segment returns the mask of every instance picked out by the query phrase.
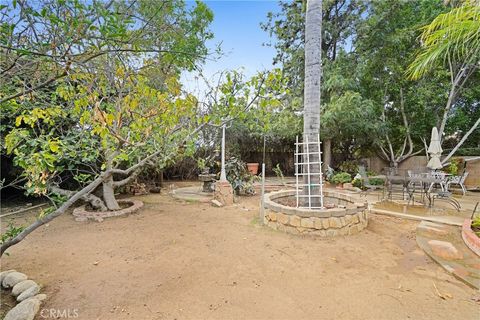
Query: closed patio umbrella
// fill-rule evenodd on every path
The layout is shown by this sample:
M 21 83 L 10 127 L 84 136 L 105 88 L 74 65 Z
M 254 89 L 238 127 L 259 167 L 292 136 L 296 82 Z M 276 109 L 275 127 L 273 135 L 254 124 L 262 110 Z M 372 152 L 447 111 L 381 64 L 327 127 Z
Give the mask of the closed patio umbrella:
M 430 145 L 429 144 L 428 153 L 430 154 L 431 158 L 427 165 L 427 167 L 433 170 L 440 169 L 443 167 L 440 160 L 441 155 L 443 151 L 440 144 L 440 141 L 437 128 L 433 126 L 432 131 Z

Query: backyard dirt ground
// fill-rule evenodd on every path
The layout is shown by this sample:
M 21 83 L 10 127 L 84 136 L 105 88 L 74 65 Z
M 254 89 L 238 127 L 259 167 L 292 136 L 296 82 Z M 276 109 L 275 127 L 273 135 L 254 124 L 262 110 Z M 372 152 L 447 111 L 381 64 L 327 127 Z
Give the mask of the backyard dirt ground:
M 473 300 L 476 292 L 444 271 L 416 246 L 414 231 L 416 222 L 371 215 L 368 229 L 358 235 L 329 239 L 325 239 L 288 235 L 262 227 L 257 222 L 259 197 L 242 198 L 234 207 L 218 208 L 206 204 L 177 201 L 168 195 L 150 195 L 139 197 L 146 205 L 138 213 L 127 216 L 107 219 L 102 222 L 76 222 L 70 214 L 62 216 L 32 234 L 24 241 L 10 250 L 10 255 L 2 258 L 2 270 L 14 268 L 25 273 L 43 285 L 43 291 L 48 297 L 36 319 L 52 310 L 68 310 L 79 319 L 357 319 L 480 319 L 480 305 Z M 20 215 L 17 220 L 33 219 L 33 215 Z M 452 298 L 441 299 L 433 285 L 443 294 Z

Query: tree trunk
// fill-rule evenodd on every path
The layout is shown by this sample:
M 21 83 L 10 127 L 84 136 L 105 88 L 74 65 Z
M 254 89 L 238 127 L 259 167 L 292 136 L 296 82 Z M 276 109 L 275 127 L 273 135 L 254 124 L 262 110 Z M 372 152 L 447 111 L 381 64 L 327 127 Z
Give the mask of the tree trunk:
M 328 168 L 332 166 L 331 161 L 332 157 L 331 144 L 331 139 L 327 139 L 323 141 L 323 172 L 325 172 L 329 169 Z
M 7 249 L 16 244 L 22 241 L 25 237 L 38 228 L 64 213 L 77 201 L 90 194 L 106 180 L 106 177 L 110 176 L 113 182 L 113 177 L 111 177 L 113 173 L 124 175 L 132 175 L 140 169 L 144 167 L 147 163 L 165 151 L 162 149 L 158 149 L 127 169 L 109 169 L 101 173 L 100 176 L 79 191 L 75 192 L 58 208 L 53 212 L 45 216 L 40 217 L 18 234 L 2 243 L 0 247 L 0 257 L 4 254 Z M 170 159 L 177 153 L 177 149 L 186 142 L 188 138 L 190 138 L 206 125 L 206 123 L 202 123 L 185 138 L 175 145 L 176 148 L 168 154 L 164 156 L 164 159 Z M 112 198 L 114 199 L 113 188 L 112 186 Z M 125 183 L 126 179 L 122 181 Z
M 159 185 L 157 185 L 161 188 L 165 187 L 164 186 L 164 181 L 163 170 L 160 170 L 159 175 Z
M 391 163 L 391 168 L 393 168 L 395 172 L 395 175 L 398 171 L 399 162 L 397 160 L 393 160 Z
M 317 142 L 320 128 L 320 99 L 321 67 L 321 52 L 322 32 L 321 28 L 322 22 L 322 0 L 307 0 L 305 31 L 305 73 L 304 96 L 304 142 L 308 139 L 309 142 Z M 320 175 L 313 175 L 305 176 L 305 184 L 310 184 L 303 189 L 306 196 L 309 192 L 314 195 L 319 195 L 319 191 Z M 310 162 L 319 162 L 318 156 L 315 156 L 315 151 L 319 150 L 315 144 L 309 145 L 309 150 L 314 156 L 310 158 Z M 320 164 L 305 166 L 303 172 L 321 172 Z M 320 198 L 314 196 L 311 205 L 315 207 L 320 206 Z M 305 198 L 308 205 L 308 199 Z
M 108 209 L 111 210 L 119 210 L 120 208 L 115 198 L 114 191 L 113 178 L 111 175 L 105 179 L 102 184 L 103 190 L 103 198 Z

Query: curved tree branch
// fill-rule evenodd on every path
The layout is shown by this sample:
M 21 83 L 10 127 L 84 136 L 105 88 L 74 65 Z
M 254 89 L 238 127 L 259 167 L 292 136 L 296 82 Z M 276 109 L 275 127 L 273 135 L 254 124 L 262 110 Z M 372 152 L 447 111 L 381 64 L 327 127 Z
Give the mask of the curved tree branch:
M 83 198 L 84 196 L 89 194 L 97 188 L 101 184 L 104 179 L 104 174 L 102 174 L 89 184 L 81 190 L 77 192 L 72 196 L 57 209 L 51 213 L 45 216 L 41 217 L 14 237 L 8 240 L 1 245 L 0 250 L 0 258 L 6 250 L 10 247 L 18 243 L 24 239 L 28 235 L 35 230 L 41 226 L 51 221 L 55 218 L 66 212 L 75 202 Z

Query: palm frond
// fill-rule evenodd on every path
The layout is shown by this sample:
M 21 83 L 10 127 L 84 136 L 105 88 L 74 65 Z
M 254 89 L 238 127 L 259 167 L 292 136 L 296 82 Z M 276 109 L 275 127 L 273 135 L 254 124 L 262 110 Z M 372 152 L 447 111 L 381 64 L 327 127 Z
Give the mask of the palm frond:
M 412 79 L 417 79 L 423 76 L 435 66 L 441 63 L 446 64 L 449 58 L 455 61 L 464 61 L 468 63 L 477 63 L 480 59 L 480 2 L 473 0 L 466 0 L 462 6 L 452 9 L 448 12 L 438 16 L 429 24 L 421 28 L 422 32 L 420 39 L 422 47 L 414 60 L 410 65 L 407 71 L 407 75 Z

